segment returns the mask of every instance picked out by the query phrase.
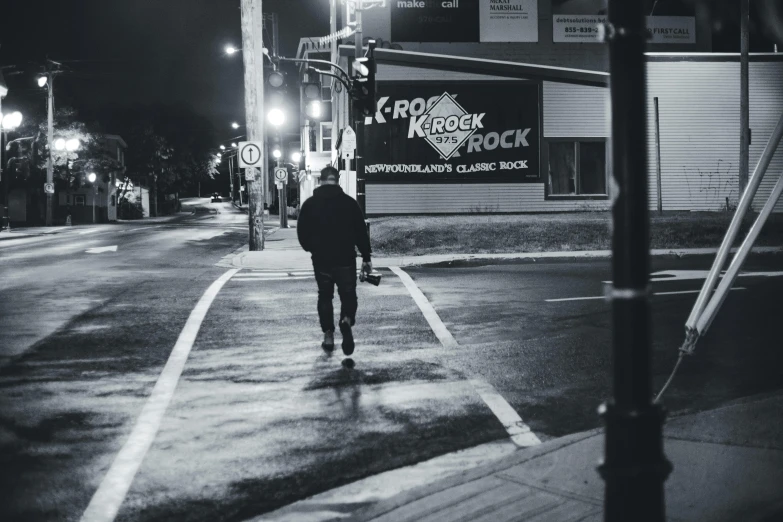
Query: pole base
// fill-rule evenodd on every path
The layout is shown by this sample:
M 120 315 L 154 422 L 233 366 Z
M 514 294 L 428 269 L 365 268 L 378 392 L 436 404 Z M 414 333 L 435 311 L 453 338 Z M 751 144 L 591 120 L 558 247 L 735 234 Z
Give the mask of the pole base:
M 606 424 L 605 441 L 605 457 L 597 470 L 606 484 L 604 507 L 606 522 L 665 522 L 664 482 L 673 468 L 663 453 L 663 423 L 666 414 L 662 405 L 652 404 L 638 410 L 622 409 L 608 401 L 598 411 Z

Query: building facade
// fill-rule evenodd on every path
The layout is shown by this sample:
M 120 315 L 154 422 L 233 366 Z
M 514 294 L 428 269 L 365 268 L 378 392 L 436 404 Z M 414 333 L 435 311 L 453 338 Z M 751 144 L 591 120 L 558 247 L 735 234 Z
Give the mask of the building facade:
M 363 12 L 364 35 L 377 38 L 384 47 L 403 48 L 377 53 L 378 113 L 360 126 L 362 155 L 356 176 L 356 162 L 342 163 L 349 177 L 364 179 L 357 193 L 368 215 L 464 213 L 589 211 L 610 209 L 612 193 L 610 173 L 610 113 L 606 47 L 591 30 L 604 19 L 599 3 L 549 0 L 473 1 L 457 4 L 477 16 L 461 18 L 455 8 L 448 14 L 442 3 L 390 2 L 384 7 Z M 739 55 L 711 53 L 709 22 L 695 13 L 679 12 L 647 17 L 651 38 L 648 48 L 648 170 L 650 208 L 667 210 L 708 211 L 731 209 L 738 201 L 739 117 Z M 751 54 L 750 73 L 751 173 L 783 109 L 783 54 Z M 337 115 L 331 124 L 336 141 L 348 122 L 349 98 L 344 90 L 332 93 Z M 760 209 L 783 166 L 783 151 L 777 151 L 753 205 Z M 340 64 L 348 68 L 355 47 L 340 46 Z M 493 14 L 493 4 L 511 7 Z M 660 182 L 657 157 L 660 149 Z

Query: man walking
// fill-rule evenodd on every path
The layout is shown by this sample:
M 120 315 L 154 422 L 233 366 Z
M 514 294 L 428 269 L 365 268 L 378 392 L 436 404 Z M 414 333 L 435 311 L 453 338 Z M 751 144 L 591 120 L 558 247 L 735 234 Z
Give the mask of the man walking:
M 334 347 L 334 328 L 333 305 L 334 288 L 336 284 L 341 303 L 339 326 L 343 338 L 342 348 L 345 355 L 351 355 L 355 347 L 351 328 L 354 324 L 358 304 L 356 292 L 356 246 L 362 255 L 362 271 L 371 273 L 371 249 L 362 211 L 357 202 L 345 193 L 339 185 L 339 172 L 333 166 L 327 166 L 321 172 L 321 186 L 315 189 L 312 197 L 304 201 L 297 222 L 297 234 L 301 247 L 311 254 L 318 290 L 318 302 L 317 307 L 321 329 L 324 333 L 323 350 L 331 351 Z

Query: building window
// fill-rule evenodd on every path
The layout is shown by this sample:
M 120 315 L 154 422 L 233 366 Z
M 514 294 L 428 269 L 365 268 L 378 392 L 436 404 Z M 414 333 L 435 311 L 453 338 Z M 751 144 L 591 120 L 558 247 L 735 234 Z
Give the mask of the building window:
M 76 194 L 78 195 L 74 195 L 74 206 L 85 206 L 86 204 L 86 199 L 85 195 L 80 195 Z
M 549 160 L 548 183 L 548 194 L 554 196 L 607 195 L 606 186 L 606 142 L 602 140 L 573 140 L 561 141 L 548 142 Z
M 318 152 L 331 152 L 332 148 L 332 122 L 320 122 L 319 135 L 319 148 Z

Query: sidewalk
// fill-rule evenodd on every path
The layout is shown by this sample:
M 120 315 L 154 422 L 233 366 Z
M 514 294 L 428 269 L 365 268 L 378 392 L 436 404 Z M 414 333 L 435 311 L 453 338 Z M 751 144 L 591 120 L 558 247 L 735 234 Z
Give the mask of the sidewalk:
M 598 522 L 603 520 L 604 485 L 595 468 L 603 455 L 604 436 L 600 429 L 551 440 L 533 448 L 517 450 L 493 463 L 469 469 L 388 498 L 372 499 L 362 494 L 361 482 L 351 485 L 351 496 L 327 492 L 253 520 L 339 520 L 355 522 L 401 522 L 426 520 L 503 522 L 507 521 Z M 714 410 L 670 418 L 665 427 L 664 451 L 674 468 L 665 485 L 667 519 L 674 521 L 721 521 L 768 522 L 783 520 L 783 424 L 774 421 L 783 415 L 783 393 L 745 398 Z M 367 506 L 351 512 L 350 506 Z
M 295 220 L 289 218 L 289 229 L 273 229 L 266 235 L 264 251 L 249 251 L 246 246 L 225 257 L 217 264 L 222 267 L 262 270 L 303 270 L 312 268 L 309 254 L 301 249 L 297 240 Z M 611 258 L 611 251 L 607 250 L 597 251 L 575 251 L 491 254 L 445 254 L 398 257 L 384 257 L 373 255 L 373 266 L 377 268 L 415 266 L 491 260 L 496 261 L 506 261 L 526 259 L 583 258 Z M 692 249 L 658 249 L 650 251 L 652 256 L 666 256 L 709 255 L 717 253 L 717 248 L 696 248 Z M 776 253 L 783 252 L 783 247 L 754 247 L 752 253 Z

